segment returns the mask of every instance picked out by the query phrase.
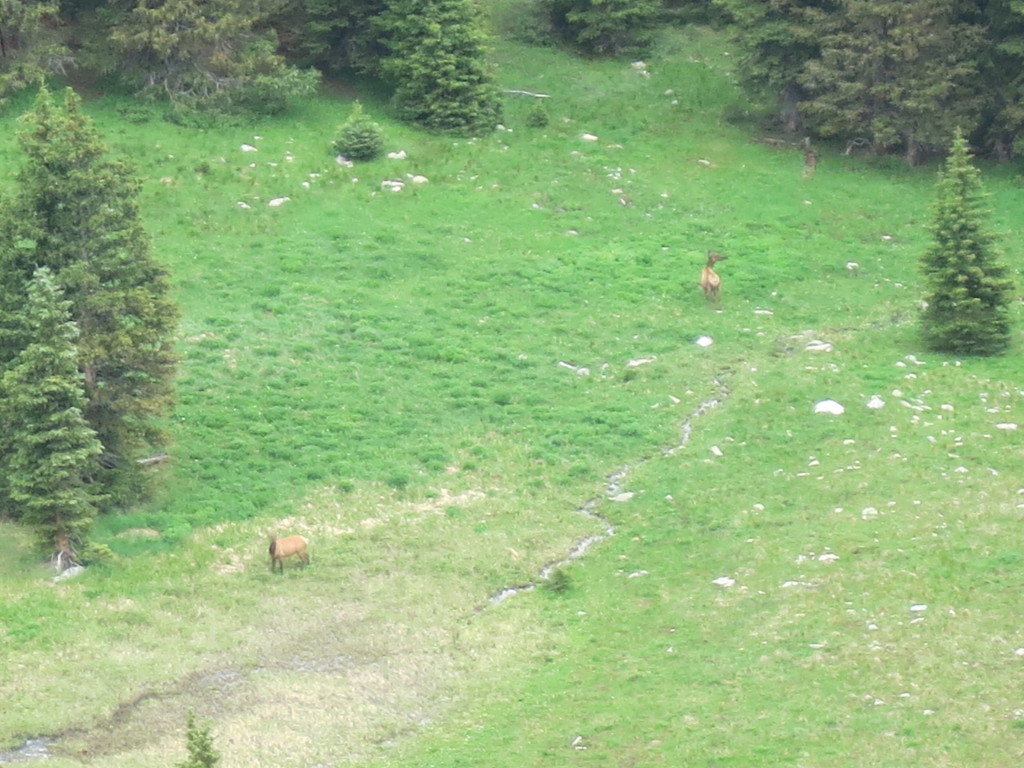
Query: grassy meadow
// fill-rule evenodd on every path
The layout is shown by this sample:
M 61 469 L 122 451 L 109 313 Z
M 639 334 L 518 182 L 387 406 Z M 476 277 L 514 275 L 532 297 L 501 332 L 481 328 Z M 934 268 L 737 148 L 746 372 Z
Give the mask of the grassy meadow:
M 1016 343 L 1005 359 L 954 359 L 923 353 L 915 330 L 935 170 L 824 150 L 814 177 L 804 178 L 802 152 L 754 141 L 751 125 L 723 120 L 745 111 L 722 36 L 697 29 L 664 36 L 641 69 L 629 61 L 583 62 L 556 50 L 499 42 L 494 51 L 503 88 L 547 94 L 548 127 L 527 126 L 534 96 L 508 94 L 502 130 L 474 141 L 425 134 L 390 120 L 374 92 L 333 86 L 279 119 L 201 131 L 178 128 L 104 93 L 88 93 L 86 107 L 115 153 L 132 158 L 145 182 L 142 209 L 156 252 L 171 272 L 181 308 L 179 400 L 160 496 L 146 509 L 102 518 L 95 533 L 118 558 L 59 584 L 34 560 L 23 531 L 0 524 L 0 752 L 42 736 L 53 768 L 170 766 L 183 758 L 186 712 L 209 724 L 226 768 L 341 766 L 898 766 L 1017 766 L 1024 756 L 1022 462 L 1021 304 L 1015 303 Z M 1019 281 L 1023 188 L 1016 168 L 982 165 L 997 234 Z M 386 131 L 388 151 L 408 154 L 343 168 L 329 146 L 356 97 Z M 265 551 L 268 533 L 301 533 L 311 538 L 312 567 L 271 576 Z M 707 249 L 721 250 L 722 304 L 709 306 L 696 285 Z M 13 176 L 16 116 L 32 102 L 15 99 L 0 116 L 0 166 Z M 831 398 L 846 406 L 841 416 L 814 415 L 814 403 Z M 578 542 L 593 538 L 584 556 L 567 561 Z M 538 573 L 559 564 L 550 589 Z M 495 602 L 503 588 L 535 585 Z

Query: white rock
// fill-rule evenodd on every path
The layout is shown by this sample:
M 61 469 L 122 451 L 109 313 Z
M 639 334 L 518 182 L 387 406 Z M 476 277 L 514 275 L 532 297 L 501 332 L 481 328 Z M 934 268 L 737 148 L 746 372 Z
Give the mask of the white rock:
M 335 159 L 336 163 L 344 167 L 350 168 L 354 167 L 354 162 L 345 157 L 341 155 L 337 155 Z
M 420 185 L 428 183 L 428 178 L 424 176 L 420 175 L 413 175 L 409 177 L 413 184 Z
M 254 146 L 247 144 L 243 143 L 240 148 L 242 152 L 256 152 L 259 150 Z
M 881 397 L 877 395 L 873 395 L 868 401 L 866 405 L 869 409 L 877 410 L 883 408 L 885 405 L 885 401 Z
M 1016 430 L 1018 428 L 1018 424 L 1010 422 L 1003 422 L 995 425 L 996 428 L 1001 430 L 1012 431 Z
M 840 559 L 838 555 L 833 553 L 826 553 L 819 556 L 818 559 L 821 562 L 834 562 Z
M 590 142 L 594 142 L 599 140 L 597 136 L 589 133 L 583 133 L 580 137 L 581 140 Z
M 711 446 L 710 451 L 714 456 L 719 457 L 725 456 L 721 449 L 717 446 Z
M 86 569 L 80 565 L 75 565 L 66 569 L 52 579 L 56 582 L 74 578 L 84 573 Z
M 395 152 L 389 152 L 387 156 L 389 159 L 400 160 L 407 158 L 407 154 L 404 150 L 400 150 Z
M 733 586 L 735 583 L 735 579 L 727 576 L 723 576 L 713 580 L 712 583 L 719 586 L 727 588 Z
M 634 492 L 623 492 L 611 497 L 610 500 L 614 502 L 626 502 L 631 500 L 634 496 Z
M 655 356 L 633 359 L 627 362 L 626 367 L 629 368 L 633 368 L 648 364 L 656 360 Z
M 819 414 L 840 415 L 845 412 L 844 406 L 833 400 L 829 399 L 827 400 L 820 401 L 814 405 L 814 413 Z
M 714 343 L 712 338 L 708 336 L 700 336 L 695 340 L 695 344 L 701 347 L 709 347 Z
M 820 340 L 811 340 L 805 346 L 805 351 L 810 352 L 832 352 L 834 348 L 832 344 L 828 342 Z
M 279 207 L 290 200 L 290 198 L 286 196 L 275 198 L 268 201 L 268 206 L 273 207 Z
M 249 209 L 252 207 L 246 203 L 242 201 L 238 201 L 237 204 L 238 207 L 244 209 Z

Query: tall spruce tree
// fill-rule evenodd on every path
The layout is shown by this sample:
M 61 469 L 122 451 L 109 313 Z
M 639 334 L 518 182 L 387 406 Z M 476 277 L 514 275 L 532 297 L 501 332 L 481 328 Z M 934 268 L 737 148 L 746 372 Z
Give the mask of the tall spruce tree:
M 817 133 L 848 139 L 864 138 L 878 154 L 902 149 L 909 164 L 920 162 L 922 148 L 941 148 L 956 125 L 973 125 L 977 119 L 979 104 L 975 77 L 981 29 L 957 20 L 954 0 L 846 0 L 843 5 L 843 24 L 821 37 L 821 55 L 807 63 L 800 81 L 810 95 L 803 107 Z
M 378 42 L 388 50 L 382 61 L 382 72 L 396 84 L 394 100 L 402 118 L 433 130 L 464 134 L 477 134 L 492 130 L 497 124 L 500 113 L 499 93 L 485 55 L 486 37 L 478 10 L 471 0 L 392 0 L 386 11 L 375 20 Z
M 728 11 L 734 22 L 733 28 L 740 51 L 739 72 L 745 88 L 759 97 L 777 103 L 781 122 L 787 132 L 796 133 L 804 126 L 801 105 L 808 95 L 801 81 L 805 67 L 820 56 L 822 38 L 834 30 L 841 16 L 841 0 L 779 0 L 769 3 L 762 0 L 713 0 L 716 4 Z
M 71 305 L 72 318 L 79 326 L 78 358 L 87 397 L 85 415 L 104 447 L 94 476 L 117 503 L 130 503 L 146 491 L 135 458 L 159 446 L 165 438 L 158 421 L 171 409 L 176 358 L 172 343 L 178 317 L 166 273 L 151 256 L 149 239 L 143 229 L 138 210 L 139 181 L 123 162 L 107 158 L 105 148 L 92 122 L 81 112 L 79 98 L 68 88 L 63 108 L 57 106 L 48 90 L 41 90 L 33 110 L 24 116 L 20 144 L 27 160 L 16 176 L 17 193 L 0 211 L 0 355 L 0 368 L 15 358 L 26 343 L 26 329 L 19 319 L 26 288 L 37 266 L 49 266 Z
M 84 417 L 85 397 L 83 376 L 78 366 L 76 342 L 79 330 L 70 318 L 70 302 L 64 300 L 49 268 L 39 268 L 28 285 L 27 300 L 22 315 L 29 340 L 0 377 L 0 422 L 4 426 L 2 467 L 14 517 L 36 530 L 40 545 L 55 556 L 63 568 L 74 562 L 74 553 L 87 534 L 97 508 L 93 487 L 85 482 L 103 448 Z
M 957 131 L 947 162 L 939 175 L 932 230 L 933 242 L 922 256 L 921 265 L 927 288 L 927 305 L 921 317 L 921 331 L 927 346 L 933 350 L 955 354 L 994 355 L 1005 353 L 1010 343 L 1010 324 L 1008 314 L 1012 281 L 994 246 L 993 237 L 984 229 L 985 210 L 980 173 L 970 162 L 967 143 L 962 134 Z

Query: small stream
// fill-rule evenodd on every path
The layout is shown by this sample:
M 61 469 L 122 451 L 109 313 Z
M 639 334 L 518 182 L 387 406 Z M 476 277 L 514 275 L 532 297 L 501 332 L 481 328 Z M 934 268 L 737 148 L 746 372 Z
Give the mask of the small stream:
M 534 580 L 523 584 L 506 586 L 490 595 L 486 604 L 477 609 L 477 614 L 486 606 L 500 603 L 520 593 L 530 591 L 548 579 L 554 571 L 584 556 L 596 543 L 615 535 L 615 526 L 598 510 L 602 501 L 611 500 L 623 493 L 623 485 L 631 471 L 647 463 L 653 457 L 646 457 L 624 467 L 608 476 L 603 495 L 588 500 L 577 511 L 587 517 L 597 520 L 606 527 L 602 533 L 593 534 L 578 541 L 566 555 L 543 566 Z M 716 396 L 703 401 L 685 418 L 680 427 L 680 436 L 678 442 L 661 450 L 661 456 L 671 456 L 686 446 L 691 439 L 694 422 L 722 403 L 730 393 L 720 377 L 715 377 L 713 382 L 718 392 Z
M 13 764 L 43 759 L 50 757 L 48 746 L 52 740 L 45 738 L 34 738 L 26 741 L 21 747 L 8 751 L 0 752 L 0 764 Z

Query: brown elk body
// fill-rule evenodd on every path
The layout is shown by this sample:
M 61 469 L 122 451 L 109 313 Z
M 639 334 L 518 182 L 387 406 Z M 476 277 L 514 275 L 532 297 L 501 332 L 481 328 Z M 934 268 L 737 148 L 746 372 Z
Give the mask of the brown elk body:
M 269 553 L 271 560 L 271 571 L 274 572 L 278 567 L 283 574 L 285 559 L 294 555 L 297 556 L 303 569 L 309 563 L 308 546 L 308 540 L 300 535 L 294 535 L 279 539 L 270 537 Z
M 721 278 L 714 270 L 713 265 L 718 262 L 725 260 L 727 258 L 714 251 L 708 251 L 708 259 L 706 265 L 702 270 L 700 280 L 700 286 L 708 300 L 718 301 L 719 297 Z

